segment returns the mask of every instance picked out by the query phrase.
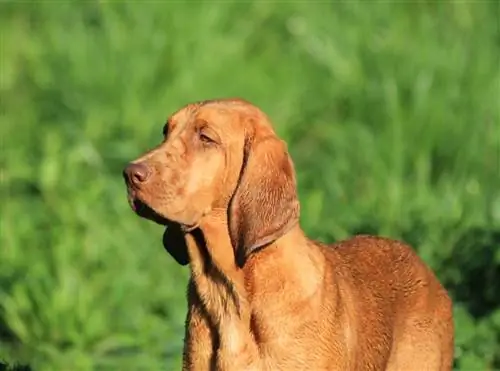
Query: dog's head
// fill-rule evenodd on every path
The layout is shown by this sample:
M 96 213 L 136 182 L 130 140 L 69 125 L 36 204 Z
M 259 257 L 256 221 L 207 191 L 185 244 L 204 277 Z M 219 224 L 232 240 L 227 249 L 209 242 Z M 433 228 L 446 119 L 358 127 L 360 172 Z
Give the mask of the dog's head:
M 177 262 L 184 265 L 190 262 L 183 235 L 197 228 L 204 217 L 222 210 L 227 217 L 228 232 L 237 258 L 244 260 L 250 253 L 280 237 L 298 222 L 299 210 L 294 167 L 284 142 L 277 137 L 266 115 L 250 103 L 236 99 L 225 99 L 191 104 L 179 110 L 170 117 L 165 125 L 161 144 L 128 165 L 124 171 L 130 204 L 137 214 L 167 227 L 163 237 L 164 246 Z

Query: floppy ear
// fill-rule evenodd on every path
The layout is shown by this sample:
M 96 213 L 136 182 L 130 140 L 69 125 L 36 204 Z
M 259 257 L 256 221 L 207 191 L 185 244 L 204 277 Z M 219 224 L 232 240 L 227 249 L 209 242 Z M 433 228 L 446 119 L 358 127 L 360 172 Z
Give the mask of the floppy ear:
M 183 265 L 187 265 L 189 262 L 189 258 L 184 234 L 181 229 L 179 225 L 168 225 L 163 235 L 163 246 L 172 257 L 176 260 L 178 264 Z
M 282 236 L 298 222 L 300 209 L 297 194 L 295 172 L 293 164 L 287 151 L 286 145 L 272 132 L 267 132 L 264 137 L 254 136 L 246 140 L 244 148 L 243 163 L 239 181 L 232 199 L 229 210 L 229 225 L 231 241 L 236 253 L 236 258 L 241 266 L 250 253 Z

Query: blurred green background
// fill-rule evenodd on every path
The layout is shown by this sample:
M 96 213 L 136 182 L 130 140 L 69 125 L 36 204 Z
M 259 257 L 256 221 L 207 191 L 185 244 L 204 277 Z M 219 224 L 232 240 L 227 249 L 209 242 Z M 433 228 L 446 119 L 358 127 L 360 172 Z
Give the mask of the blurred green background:
M 318 2 L 90 1 L 3 1 L 0 6 L 1 54 L 1 152 L 0 361 L 30 365 L 37 370 L 180 370 L 188 269 L 178 267 L 161 247 L 162 228 L 135 216 L 129 209 L 121 173 L 124 164 L 160 141 L 163 123 L 171 113 L 187 103 L 208 98 L 239 96 L 252 101 L 270 115 L 280 135 L 287 141 L 298 172 L 303 227 L 310 236 L 330 243 L 357 233 L 375 233 L 408 241 L 435 271 L 455 300 L 457 370 L 500 370 L 500 117 L 499 112 L 500 54 L 499 6 L 497 1 Z

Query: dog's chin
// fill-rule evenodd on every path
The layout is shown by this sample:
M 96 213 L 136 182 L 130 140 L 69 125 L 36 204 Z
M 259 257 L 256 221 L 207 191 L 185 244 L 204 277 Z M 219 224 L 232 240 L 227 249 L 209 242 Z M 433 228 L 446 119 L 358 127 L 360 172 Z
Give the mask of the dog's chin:
M 154 222 L 160 225 L 164 226 L 168 226 L 174 223 L 160 214 L 144 202 L 137 198 L 129 198 L 130 205 L 134 212 L 139 216 L 143 218 Z
M 167 218 L 162 215 L 147 204 L 141 200 L 137 198 L 130 198 L 129 200 L 131 207 L 135 213 L 139 216 L 143 218 L 154 222 L 160 225 L 172 228 L 176 228 L 185 233 L 189 233 L 199 226 L 196 224 L 184 224 Z

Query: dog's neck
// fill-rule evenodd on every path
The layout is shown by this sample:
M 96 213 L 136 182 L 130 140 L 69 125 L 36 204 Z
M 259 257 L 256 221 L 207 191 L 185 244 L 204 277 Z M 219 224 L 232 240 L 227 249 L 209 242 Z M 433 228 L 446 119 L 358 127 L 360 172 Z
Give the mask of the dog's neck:
M 280 277 L 286 280 L 290 279 L 303 287 L 305 293 L 316 290 L 318 284 L 317 279 L 323 268 L 323 263 L 317 255 L 315 249 L 311 249 L 310 242 L 298 224 L 291 229 L 285 234 L 262 249 L 251 255 L 243 267 L 238 266 L 229 233 L 226 213 L 221 212 L 204 217 L 197 231 L 187 235 L 187 244 L 190 257 L 191 279 L 200 297 L 206 298 L 208 306 L 215 305 L 220 301 L 224 301 L 227 310 L 244 317 L 249 316 L 249 293 L 253 292 L 252 287 L 258 276 L 267 276 L 261 270 L 281 271 L 286 270 Z M 220 313 L 221 307 L 213 308 L 213 313 Z M 288 270 L 288 266 L 299 267 L 299 270 Z M 288 248 L 294 246 L 293 251 Z
M 325 273 L 325 259 L 318 246 L 309 239 L 298 224 L 289 231 L 256 254 L 250 256 L 244 267 L 244 275 L 247 298 L 251 303 L 255 298 L 253 294 L 267 290 L 266 288 L 272 286 L 281 288 L 290 286 L 290 295 L 300 295 L 307 297 L 314 294 L 321 286 L 322 279 Z M 275 272 L 271 276 L 269 272 Z
M 228 231 L 227 220 L 224 213 L 212 213 L 203 218 L 199 225 L 198 229 L 186 235 L 187 246 L 190 259 L 191 279 L 201 300 L 207 308 L 208 312 L 218 316 L 224 313 L 228 314 L 249 317 L 249 311 L 241 308 L 247 308 L 243 272 L 236 264 L 234 251 Z
M 196 266 L 196 260 L 201 258 L 196 253 L 203 252 L 206 263 L 212 265 L 226 275 L 231 279 L 236 279 L 236 274 L 239 270 L 235 260 L 235 256 L 229 233 L 227 213 L 225 210 L 216 210 L 203 217 L 199 224 L 199 232 L 203 237 L 202 239 L 198 238 L 195 251 L 188 251 L 191 256 L 191 263 L 193 263 L 193 258 Z M 193 249 L 195 246 L 191 246 Z
M 212 343 L 207 343 L 207 349 L 211 349 L 216 356 L 216 369 L 255 369 L 248 366 L 259 360 L 258 348 L 250 328 L 251 310 L 245 290 L 243 271 L 237 266 L 227 226 L 225 219 L 212 216 L 203 220 L 198 229 L 186 235 L 186 242 L 190 258 L 191 280 L 188 295 L 190 305 L 197 308 L 193 313 L 200 313 L 199 321 L 204 320 L 211 329 Z M 237 360 L 244 364 L 226 364 L 227 360 Z

